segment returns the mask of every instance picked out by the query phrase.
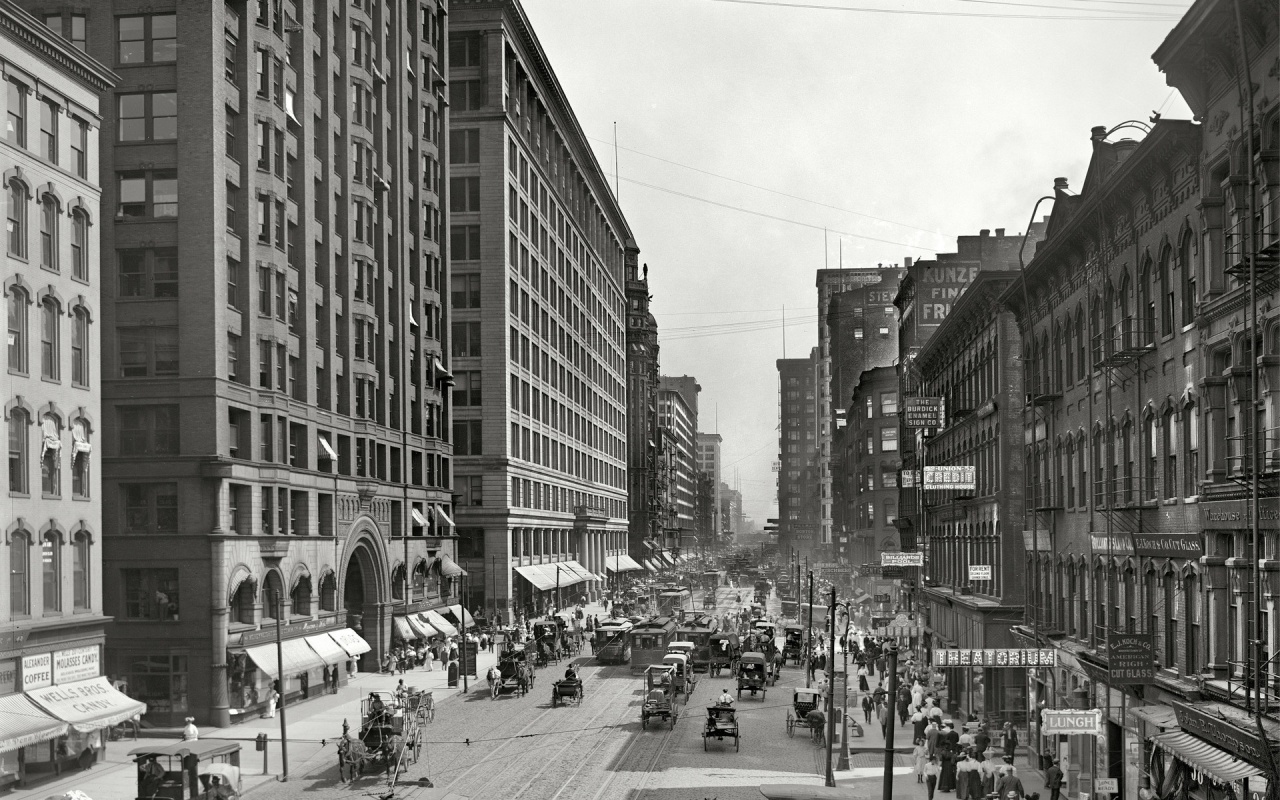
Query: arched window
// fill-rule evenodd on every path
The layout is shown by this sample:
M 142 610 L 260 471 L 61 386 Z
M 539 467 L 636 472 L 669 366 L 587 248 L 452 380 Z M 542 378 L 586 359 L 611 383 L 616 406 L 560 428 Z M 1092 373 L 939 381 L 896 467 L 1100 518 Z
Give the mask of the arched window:
M 59 308 L 56 300 L 47 296 L 41 303 L 41 370 L 42 378 L 50 380 L 58 380 L 60 376 L 59 351 Z
M 81 532 L 75 535 L 73 542 L 73 609 L 81 610 L 90 608 L 91 552 L 91 543 L 89 533 Z
M 310 576 L 301 574 L 296 581 L 291 594 L 292 607 L 290 612 L 295 616 L 310 616 L 311 610 L 312 587 Z
M 1140 480 L 1141 485 L 1139 490 L 1141 498 L 1154 500 L 1156 496 L 1156 481 L 1159 447 L 1156 430 L 1154 414 L 1147 414 L 1143 423 L 1144 429 L 1143 446 L 1145 450 L 1145 473 Z
M 1066 449 L 1065 462 L 1065 485 L 1063 499 L 1063 507 L 1073 507 L 1076 501 L 1075 482 L 1075 449 L 1073 436 L 1068 435 L 1065 445 Z
M 40 462 L 42 482 L 42 495 L 56 497 L 61 495 L 60 455 L 61 447 L 61 427 L 57 419 L 52 414 L 46 414 L 40 421 L 41 447 Z
M 1160 291 L 1149 257 L 1144 264 L 1141 271 L 1139 281 L 1141 316 L 1141 329 L 1134 344 L 1150 345 L 1155 343 L 1156 321 L 1156 299 Z
M 27 221 L 29 194 L 25 185 L 14 178 L 9 183 L 7 218 L 7 242 L 9 255 L 24 259 L 28 257 L 27 234 Z
M 412 585 L 414 596 L 424 597 L 426 592 L 426 585 L 427 573 L 425 561 L 419 561 L 414 569 L 412 577 Z
M 54 270 L 58 270 L 58 223 L 59 211 L 57 201 L 53 196 L 47 194 L 42 198 L 40 220 L 40 262 L 42 267 Z
M 1103 304 L 1095 297 L 1091 310 L 1092 322 L 1091 332 L 1092 340 L 1092 358 L 1095 365 L 1103 361 L 1104 351 L 1103 343 L 1106 336 L 1106 322 L 1103 311 Z
M 28 370 L 27 361 L 28 346 L 27 342 L 28 332 L 27 309 L 29 298 L 24 290 L 15 286 L 10 289 L 7 295 L 8 343 L 8 369 L 25 374 Z
M 262 588 L 262 603 L 264 619 L 282 619 L 282 605 L 285 594 L 282 582 L 278 572 L 273 570 L 266 573 Z
M 1177 312 L 1176 289 L 1170 274 L 1172 255 L 1172 249 L 1166 245 L 1162 250 L 1158 266 L 1160 291 L 1161 291 L 1161 334 L 1167 336 L 1173 333 Z
M 1189 230 L 1182 238 L 1179 249 L 1179 263 L 1182 279 L 1182 307 L 1181 324 L 1185 326 L 1194 323 L 1197 300 L 1197 268 L 1194 262 L 1193 239 Z
M 1200 652 L 1199 644 L 1201 635 L 1201 627 L 1199 623 L 1199 605 L 1200 601 L 1198 576 L 1193 573 L 1187 575 L 1183 580 L 1183 585 L 1186 632 L 1185 641 L 1185 654 L 1186 675 L 1197 675 L 1200 671 L 1200 664 L 1199 660 Z
M 77 417 L 72 422 L 71 428 L 73 444 L 71 456 L 72 486 L 73 497 L 83 499 L 91 496 L 90 468 L 90 458 L 92 450 L 90 427 L 84 419 Z
M 1088 374 L 1087 356 L 1089 335 L 1083 307 L 1078 307 L 1076 315 L 1076 323 L 1075 327 L 1076 335 L 1077 367 L 1077 372 L 1076 376 L 1078 380 L 1084 380 Z
M 232 622 L 250 625 L 254 623 L 254 606 L 256 587 L 252 578 L 246 577 L 240 583 L 231 595 L 229 612 Z
M 1100 428 L 1093 435 L 1091 460 L 1093 472 L 1094 498 L 1095 506 L 1102 507 L 1106 506 L 1106 473 L 1103 432 Z
M 29 616 L 31 612 L 30 593 L 30 557 L 31 539 L 26 532 L 19 531 L 11 536 L 9 545 L 10 553 L 10 604 L 12 616 Z
M 90 378 L 90 358 L 89 317 L 88 313 L 83 307 L 77 306 L 73 313 L 72 362 L 72 384 L 78 386 L 88 386 Z
M 319 587 L 319 607 L 321 611 L 336 611 L 336 578 L 333 572 L 329 572 L 322 576 Z
M 77 209 L 72 214 L 72 226 L 71 248 L 73 277 L 79 280 L 90 281 L 89 264 L 88 216 L 81 210 Z
M 406 573 L 405 565 L 401 564 L 393 570 L 391 578 L 392 599 L 404 600 Z
M 1199 495 L 1198 487 L 1201 476 L 1199 464 L 1198 427 L 1197 406 L 1193 403 L 1185 407 L 1182 411 L 1182 439 L 1183 457 L 1184 495 L 1188 497 Z
M 1074 330 L 1071 316 L 1069 314 L 1064 325 L 1062 341 L 1062 350 L 1064 361 L 1063 379 L 1064 387 L 1074 382 L 1076 374 L 1074 364 Z
M 29 493 L 29 417 L 23 409 L 15 409 L 11 412 L 8 425 L 9 451 L 8 465 L 9 473 L 9 489 L 10 493 L 25 494 Z
M 42 539 L 42 565 L 43 609 L 46 614 L 61 611 L 61 536 L 55 531 L 49 531 Z
M 1163 497 L 1169 499 L 1177 496 L 1177 466 L 1178 456 L 1174 433 L 1174 426 L 1175 422 L 1173 409 L 1169 408 L 1163 415 L 1161 421 L 1161 449 L 1164 461 L 1163 484 Z

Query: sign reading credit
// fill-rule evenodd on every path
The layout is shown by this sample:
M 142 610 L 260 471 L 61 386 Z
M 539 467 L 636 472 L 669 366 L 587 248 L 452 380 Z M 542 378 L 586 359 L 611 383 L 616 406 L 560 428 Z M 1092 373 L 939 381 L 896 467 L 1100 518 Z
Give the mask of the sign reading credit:
M 975 467 L 970 465 L 951 465 L 949 466 L 925 466 L 923 472 L 923 488 L 937 490 L 965 490 L 972 491 L 976 489 L 975 474 Z
M 1015 667 L 1038 666 L 1056 666 L 1056 650 L 1052 648 L 1046 649 L 935 649 L 934 654 L 934 667 Z

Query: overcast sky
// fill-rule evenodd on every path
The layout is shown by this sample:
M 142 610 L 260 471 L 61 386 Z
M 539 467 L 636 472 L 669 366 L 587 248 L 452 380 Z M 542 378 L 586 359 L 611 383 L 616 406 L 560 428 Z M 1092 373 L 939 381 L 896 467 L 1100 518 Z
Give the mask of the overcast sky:
M 1158 108 L 1168 118 L 1190 118 L 1186 105 L 1166 85 L 1150 56 L 1190 3 L 1164 0 L 776 0 L 521 0 L 599 161 L 612 178 L 616 121 L 621 203 L 649 271 L 664 375 L 696 375 L 702 388 L 699 430 L 723 435 L 725 480 L 740 483 L 746 512 L 758 521 L 777 515 L 773 462 L 777 457 L 778 387 L 775 360 L 783 356 L 782 308 L 786 306 L 786 356 L 802 357 L 817 343 L 815 270 L 832 266 L 867 267 L 953 251 L 956 235 L 998 228 L 1021 234 L 1035 202 L 1062 175 L 1078 190 L 1088 161 L 1090 127 L 1146 119 Z

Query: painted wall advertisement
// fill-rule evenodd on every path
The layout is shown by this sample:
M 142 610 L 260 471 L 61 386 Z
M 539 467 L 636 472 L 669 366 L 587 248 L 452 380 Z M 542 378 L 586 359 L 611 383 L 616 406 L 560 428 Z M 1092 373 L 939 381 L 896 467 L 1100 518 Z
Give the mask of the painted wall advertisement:
M 53 654 L 53 679 L 56 684 L 66 684 L 96 677 L 100 674 L 99 667 L 99 646 L 87 646 L 58 651 Z
M 27 691 L 52 685 L 52 653 L 35 654 L 22 657 L 22 690 Z

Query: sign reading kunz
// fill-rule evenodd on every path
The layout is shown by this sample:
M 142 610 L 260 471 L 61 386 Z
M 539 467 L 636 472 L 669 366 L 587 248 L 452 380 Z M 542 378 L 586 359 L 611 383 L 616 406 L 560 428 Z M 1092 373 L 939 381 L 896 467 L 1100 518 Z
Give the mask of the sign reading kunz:
M 1155 673 L 1153 640 L 1151 634 L 1143 633 L 1122 633 L 1110 632 L 1108 636 L 1107 648 L 1109 684 L 1113 686 L 1140 685 L 1153 682 Z
M 903 406 L 904 418 L 907 427 L 914 428 L 941 428 L 943 424 L 943 397 L 905 397 Z

